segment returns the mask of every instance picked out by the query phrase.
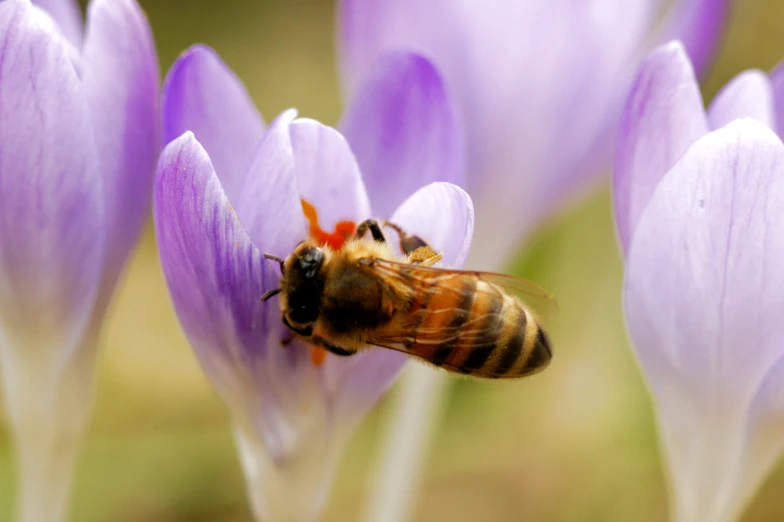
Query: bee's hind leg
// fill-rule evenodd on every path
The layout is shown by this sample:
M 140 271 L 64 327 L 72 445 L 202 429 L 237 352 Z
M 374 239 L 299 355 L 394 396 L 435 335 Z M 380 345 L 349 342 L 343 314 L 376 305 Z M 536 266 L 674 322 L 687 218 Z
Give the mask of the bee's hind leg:
M 442 259 L 442 255 L 438 253 L 417 235 L 410 235 L 403 230 L 399 225 L 385 221 L 384 225 L 390 227 L 398 233 L 400 240 L 400 249 L 406 255 L 408 255 L 411 262 L 427 266 L 431 266 Z
M 341 347 L 336 346 L 330 343 L 325 339 L 319 336 L 314 336 L 307 340 L 308 342 L 320 347 L 336 355 L 343 356 L 348 356 L 356 354 L 356 350 L 352 350 Z
M 356 236 L 360 238 L 364 236 L 369 229 L 374 240 L 382 243 L 386 243 L 385 237 L 377 220 L 375 219 L 367 219 L 359 224 L 356 232 Z
M 411 263 L 420 264 L 424 266 L 432 266 L 442 259 L 442 254 L 435 252 L 431 247 L 426 245 L 427 246 L 419 247 L 409 254 L 409 259 Z

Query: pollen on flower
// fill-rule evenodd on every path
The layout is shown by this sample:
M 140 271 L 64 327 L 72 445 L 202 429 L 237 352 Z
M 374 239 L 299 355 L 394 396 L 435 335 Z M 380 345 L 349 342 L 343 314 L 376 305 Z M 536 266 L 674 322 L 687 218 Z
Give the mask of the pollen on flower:
M 337 222 L 334 232 L 328 232 L 322 229 L 318 221 L 318 216 L 317 211 L 314 206 L 302 198 L 301 203 L 304 214 L 309 223 L 309 236 L 323 246 L 328 246 L 334 250 L 340 250 L 346 241 L 352 237 L 356 229 L 356 224 L 352 221 L 348 220 Z M 322 365 L 326 358 L 327 351 L 317 346 L 311 346 L 311 362 L 317 367 Z

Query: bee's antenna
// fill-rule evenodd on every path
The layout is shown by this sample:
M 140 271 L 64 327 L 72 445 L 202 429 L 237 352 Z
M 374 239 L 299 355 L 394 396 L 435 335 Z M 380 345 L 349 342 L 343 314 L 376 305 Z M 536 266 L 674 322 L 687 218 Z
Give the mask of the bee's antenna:
M 264 253 L 264 255 L 265 259 L 272 260 L 278 262 L 280 266 L 281 273 L 283 273 L 284 269 L 284 259 L 275 255 L 267 253 Z
M 280 287 L 279 288 L 273 289 L 266 292 L 262 295 L 261 300 L 262 301 L 266 302 L 268 300 L 272 297 L 280 293 L 281 291 Z

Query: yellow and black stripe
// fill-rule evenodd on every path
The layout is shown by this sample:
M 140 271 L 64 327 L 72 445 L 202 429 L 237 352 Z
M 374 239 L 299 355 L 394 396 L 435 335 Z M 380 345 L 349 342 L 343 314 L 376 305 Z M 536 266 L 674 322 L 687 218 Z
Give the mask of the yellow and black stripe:
M 433 280 L 416 304 L 418 318 L 412 326 L 411 341 L 404 344 L 407 351 L 449 371 L 489 378 L 510 378 L 521 377 L 542 370 L 549 363 L 551 356 L 549 341 L 537 322 L 516 298 L 503 293 L 488 283 L 472 277 L 442 277 Z

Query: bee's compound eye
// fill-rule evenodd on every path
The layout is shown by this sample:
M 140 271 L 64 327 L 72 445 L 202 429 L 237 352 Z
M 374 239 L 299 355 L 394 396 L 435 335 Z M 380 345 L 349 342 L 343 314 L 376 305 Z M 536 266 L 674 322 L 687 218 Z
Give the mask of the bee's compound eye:
M 309 304 L 307 305 L 302 305 L 292 308 L 289 313 L 291 319 L 298 324 L 308 324 L 314 322 L 318 317 L 318 307 L 313 304 Z
M 324 254 L 319 248 L 306 248 L 301 251 L 298 256 L 298 265 L 304 277 L 309 279 L 315 277 L 319 270 L 324 260 Z

